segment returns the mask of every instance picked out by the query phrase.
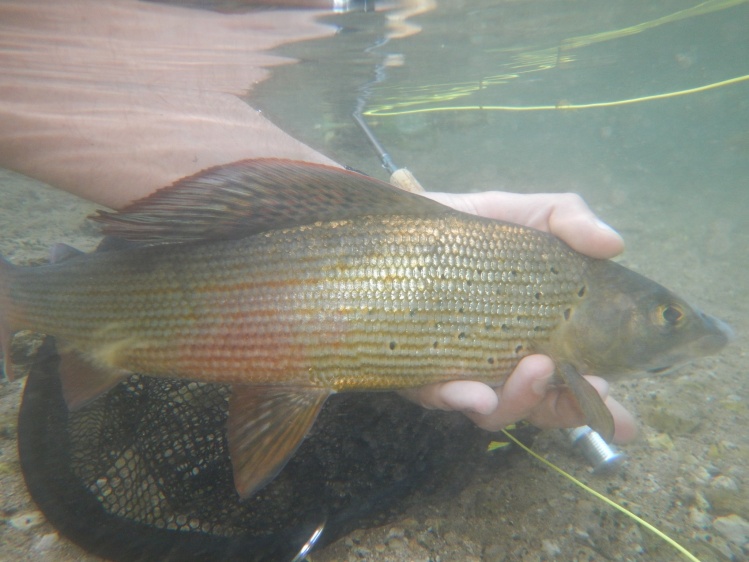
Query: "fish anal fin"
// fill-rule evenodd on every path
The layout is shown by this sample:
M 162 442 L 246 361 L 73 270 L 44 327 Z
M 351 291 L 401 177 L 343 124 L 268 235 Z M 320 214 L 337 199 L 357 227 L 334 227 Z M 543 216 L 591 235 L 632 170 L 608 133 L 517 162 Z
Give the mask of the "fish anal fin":
M 60 353 L 60 359 L 59 370 L 61 379 L 62 393 L 69 410 L 74 411 L 83 407 L 111 389 L 127 377 L 129 373 L 102 368 L 87 360 L 77 352 L 73 350 L 65 350 Z
M 245 499 L 277 475 L 302 442 L 331 392 L 327 390 L 266 387 L 253 387 L 234 385 L 230 399 L 227 436 L 236 490 L 241 498 Z
M 557 372 L 574 395 L 586 419 L 586 424 L 599 434 L 608 443 L 613 439 L 615 427 L 613 417 L 611 413 L 594 387 L 572 366 L 568 364 L 557 365 Z

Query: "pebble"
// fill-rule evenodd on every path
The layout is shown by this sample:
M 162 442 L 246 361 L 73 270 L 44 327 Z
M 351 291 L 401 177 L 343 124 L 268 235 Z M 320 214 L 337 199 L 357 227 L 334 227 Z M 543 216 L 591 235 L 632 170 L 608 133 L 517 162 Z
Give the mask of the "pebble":
M 666 451 L 674 449 L 675 446 L 670 436 L 666 433 L 658 433 L 654 435 L 648 435 L 647 438 L 648 443 L 652 448 Z
M 715 515 L 722 515 L 735 514 L 744 517 L 749 517 L 749 490 L 742 489 L 734 478 L 726 475 L 721 475 L 715 477 L 703 491 L 705 498 L 709 501 Z
M 401 525 L 406 529 L 411 530 L 418 530 L 422 529 L 422 524 L 417 520 L 413 518 L 408 518 L 401 521 Z
M 386 540 L 394 539 L 395 538 L 402 539 L 405 534 L 405 530 L 400 527 L 391 527 L 387 535 Z
M 706 512 L 699 509 L 693 506 L 689 510 L 689 518 L 692 525 L 696 528 L 703 530 L 707 529 L 711 526 L 712 522 L 711 518 Z
M 360 559 L 372 559 L 372 551 L 366 548 L 362 547 L 358 547 L 354 549 L 354 554 Z
M 732 545 L 721 536 L 707 533 L 703 535 L 698 536 L 698 539 L 707 544 L 709 548 L 721 554 L 725 560 L 737 560 L 734 554 L 735 547 L 732 548 Z
M 714 528 L 730 542 L 740 547 L 749 546 L 749 522 L 738 515 L 733 514 L 726 516 L 716 518 L 713 523 Z
M 724 475 L 720 475 L 715 477 L 710 483 L 710 488 L 718 489 L 730 492 L 736 492 L 739 490 L 739 486 L 733 478 Z
M 503 544 L 491 544 L 485 548 L 483 555 L 483 559 L 487 562 L 491 562 L 503 560 L 505 559 L 506 550 L 506 546 Z
M 555 557 L 561 555 L 562 551 L 560 547 L 556 542 L 546 539 L 542 540 L 542 547 L 545 553 L 550 557 Z
M 405 551 L 408 545 L 406 541 L 398 538 L 390 539 L 387 544 L 390 549 L 394 551 Z
M 574 537 L 579 541 L 583 543 L 588 545 L 592 544 L 592 540 L 590 534 L 585 530 L 576 527 L 573 531 Z
M 696 506 L 700 509 L 704 511 L 708 511 L 712 509 L 710 502 L 705 498 L 704 494 L 698 491 L 695 494 L 694 498 Z
M 695 459 L 693 463 L 694 468 L 691 473 L 697 483 L 704 485 L 708 484 L 713 476 L 702 463 Z
M 43 535 L 34 545 L 32 548 L 36 551 L 43 552 L 52 549 L 59 541 L 60 536 L 56 533 L 49 533 Z
M 688 435 L 695 431 L 704 417 L 696 414 L 690 407 L 686 406 L 680 402 L 666 403 L 660 402 L 642 409 L 642 416 L 645 423 L 659 432 L 674 435 Z
M 449 545 L 454 545 L 459 544 L 460 538 L 456 532 L 452 531 L 447 531 L 443 536 L 445 542 Z
M 44 515 L 39 511 L 30 511 L 12 518 L 9 522 L 12 527 L 19 530 L 27 530 L 36 527 L 44 522 Z

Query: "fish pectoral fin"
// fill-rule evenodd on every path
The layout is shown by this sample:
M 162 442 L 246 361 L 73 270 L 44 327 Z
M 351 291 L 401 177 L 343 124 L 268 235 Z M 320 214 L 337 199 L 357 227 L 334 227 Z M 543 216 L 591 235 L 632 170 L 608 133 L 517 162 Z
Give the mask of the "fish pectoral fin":
M 599 434 L 607 443 L 613 439 L 615 429 L 613 416 L 594 387 L 572 366 L 568 364 L 562 364 L 557 366 L 558 373 L 574 395 L 585 417 L 587 425 Z
M 81 408 L 94 400 L 127 378 L 129 373 L 99 367 L 86 359 L 73 349 L 66 351 L 61 351 L 59 369 L 63 396 L 70 412 Z
M 227 438 L 234 476 L 235 487 L 240 497 L 245 499 L 277 475 L 302 442 L 331 392 L 327 390 L 267 387 L 255 387 L 235 385 L 230 396 Z

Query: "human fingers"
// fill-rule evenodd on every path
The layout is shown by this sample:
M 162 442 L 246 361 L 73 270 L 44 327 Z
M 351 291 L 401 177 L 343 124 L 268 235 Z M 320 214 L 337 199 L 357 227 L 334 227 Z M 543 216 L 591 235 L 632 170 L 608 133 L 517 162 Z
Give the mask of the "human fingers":
M 399 392 L 406 398 L 426 408 L 461 411 L 478 426 L 489 431 L 497 431 L 519 420 L 525 420 L 543 429 L 573 427 L 586 424 L 575 398 L 567 388 L 553 384 L 554 365 L 550 358 L 536 353 L 523 359 L 502 387 L 494 389 L 480 382 L 459 380 L 432 384 Z M 624 443 L 633 440 L 637 434 L 637 425 L 633 416 L 616 400 L 608 396 L 609 384 L 599 377 L 586 377 L 599 393 L 612 414 L 615 425 L 614 443 Z
M 621 444 L 633 441 L 637 436 L 639 432 L 638 425 L 633 415 L 621 404 L 612 397 L 607 397 L 605 404 L 613 414 L 615 425 L 615 430 L 613 442 Z
M 428 409 L 453 410 L 469 413 L 473 412 L 480 415 L 488 415 L 495 411 L 499 402 L 497 393 L 491 387 L 476 381 L 455 380 L 447 382 L 430 384 L 416 388 L 401 390 L 400 394 L 412 401 Z
M 498 399 L 498 408 L 487 414 L 476 412 L 466 412 L 466 415 L 480 427 L 492 431 L 497 431 L 532 414 L 546 398 L 548 390 L 554 371 L 554 363 L 546 356 L 537 354 L 523 358 L 501 388 L 495 389 Z M 555 426 L 551 423 L 549 427 Z
M 586 420 L 579 407 L 576 399 L 568 388 L 563 386 L 549 386 L 543 398 L 524 416 L 525 420 L 540 428 L 548 429 L 553 428 L 577 427 L 585 424 Z M 588 376 L 586 378 L 597 391 L 612 414 L 615 428 L 613 441 L 617 443 L 625 443 L 633 440 L 637 434 L 637 425 L 634 417 L 617 401 L 608 395 L 609 389 L 609 383 L 600 377 Z M 500 396 L 500 409 L 504 397 Z
M 622 252 L 624 248 L 624 242 L 620 235 L 596 216 L 579 195 L 570 193 L 550 194 L 521 194 L 493 191 L 487 192 L 464 194 L 440 193 L 426 193 L 428 197 L 461 211 L 531 227 L 554 234 L 577 251 L 595 258 L 610 258 Z
M 543 429 L 581 426 L 585 424 L 585 418 L 580 410 L 576 399 L 567 388 L 553 384 L 554 364 L 548 357 L 541 355 L 532 355 L 523 359 L 503 386 L 495 390 L 498 398 L 498 407 L 490 412 L 474 409 L 463 412 L 478 426 L 491 431 L 497 431 L 519 420 L 525 420 Z M 633 416 L 616 400 L 608 396 L 609 385 L 605 380 L 598 377 L 586 377 L 599 393 L 612 414 L 615 426 L 614 442 L 623 443 L 633 440 L 637 434 L 637 425 Z
M 496 390 L 480 382 L 460 380 L 432 384 L 412 389 L 407 389 L 400 392 L 406 398 L 428 409 L 455 410 L 463 412 L 482 428 L 494 431 L 498 430 L 528 415 L 543 399 L 554 371 L 554 364 L 548 357 L 541 355 L 533 355 L 523 359 L 518 365 L 501 390 Z

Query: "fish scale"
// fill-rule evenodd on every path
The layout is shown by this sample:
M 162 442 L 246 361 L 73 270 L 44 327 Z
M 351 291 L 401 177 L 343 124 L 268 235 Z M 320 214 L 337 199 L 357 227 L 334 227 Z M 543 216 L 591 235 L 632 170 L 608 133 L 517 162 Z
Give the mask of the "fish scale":
M 500 383 L 508 370 L 561 320 L 561 307 L 574 301 L 588 260 L 553 239 L 487 219 L 451 215 L 439 218 L 363 217 L 348 221 L 321 222 L 242 239 L 172 247 L 158 246 L 109 253 L 16 272 L 11 286 L 15 306 L 23 310 L 24 326 L 54 334 L 75 348 L 100 357 L 99 346 L 116 347 L 118 342 L 136 341 L 108 359 L 107 367 L 167 376 L 178 374 L 203 381 L 236 380 L 279 383 L 326 384 L 337 390 L 407 387 L 458 376 Z M 299 357 L 278 361 L 278 351 L 287 345 L 297 348 Z M 507 255 L 505 259 L 488 259 L 486 255 Z M 316 374 L 310 381 L 303 378 L 311 369 Z M 522 246 L 544 249 L 531 253 Z

